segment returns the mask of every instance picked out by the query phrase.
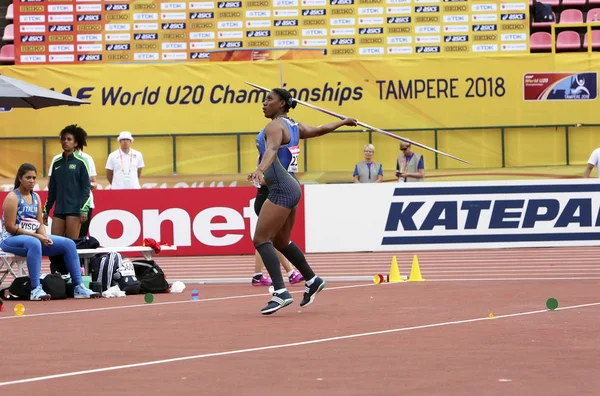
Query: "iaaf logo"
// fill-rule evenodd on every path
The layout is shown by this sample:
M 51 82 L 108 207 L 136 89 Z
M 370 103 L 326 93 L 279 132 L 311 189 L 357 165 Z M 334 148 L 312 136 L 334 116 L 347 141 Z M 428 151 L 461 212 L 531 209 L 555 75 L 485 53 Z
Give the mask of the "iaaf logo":
M 398 236 L 384 236 L 382 245 L 413 244 L 529 242 L 546 241 L 594 241 L 600 226 L 600 203 L 597 198 L 600 191 L 600 185 L 586 184 L 563 184 L 547 185 L 535 184 L 531 185 L 494 186 L 490 185 L 477 186 L 395 189 L 394 197 L 402 197 L 402 202 L 391 202 L 385 226 L 385 232 L 395 232 L 402 231 Z

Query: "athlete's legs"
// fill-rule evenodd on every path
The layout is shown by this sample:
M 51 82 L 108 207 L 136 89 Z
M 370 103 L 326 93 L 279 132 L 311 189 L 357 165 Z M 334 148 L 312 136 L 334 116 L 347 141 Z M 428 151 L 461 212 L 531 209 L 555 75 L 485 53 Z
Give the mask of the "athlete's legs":
M 51 235 L 63 236 L 65 235 L 66 227 L 66 220 L 55 215 L 52 220 L 51 231 Z
M 295 221 L 297 208 L 294 208 L 291 212 L 286 221 L 281 229 L 276 235 L 274 239 L 274 247 L 278 250 L 299 270 L 308 286 L 310 286 L 314 280 L 315 274 L 307 262 L 305 256 L 297 245 L 289 240 Z
M 80 231 L 81 227 L 81 221 L 79 216 L 67 216 L 66 219 L 66 225 L 65 236 L 71 240 L 75 240 L 79 238 Z
M 262 206 L 256 226 L 255 234 L 253 239 L 254 245 L 259 253 L 270 276 L 273 282 L 274 290 L 279 291 L 285 288 L 284 283 L 280 268 L 280 262 L 272 242 L 274 237 L 284 225 L 291 211 L 291 210 L 273 203 L 268 200 Z

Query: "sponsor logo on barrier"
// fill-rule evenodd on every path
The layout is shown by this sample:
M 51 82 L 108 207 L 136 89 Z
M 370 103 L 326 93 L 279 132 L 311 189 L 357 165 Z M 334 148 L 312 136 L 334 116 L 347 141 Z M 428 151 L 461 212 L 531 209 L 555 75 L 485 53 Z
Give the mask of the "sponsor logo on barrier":
M 335 186 L 305 186 L 307 252 L 371 251 L 433 249 L 468 249 L 514 247 L 571 246 L 594 245 L 600 238 L 600 184 L 565 180 L 561 181 L 533 181 L 452 183 L 448 182 L 432 183 L 428 186 L 380 186 L 364 189 L 355 185 Z M 357 211 L 369 210 L 368 218 L 346 216 L 350 208 Z M 344 196 L 343 203 L 332 198 Z M 370 229 L 367 234 L 360 231 Z

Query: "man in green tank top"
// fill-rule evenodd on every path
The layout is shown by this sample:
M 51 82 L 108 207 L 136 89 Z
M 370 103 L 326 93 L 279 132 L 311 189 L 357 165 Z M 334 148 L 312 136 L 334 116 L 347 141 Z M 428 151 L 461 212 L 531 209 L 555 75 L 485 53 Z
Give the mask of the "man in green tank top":
M 401 142 L 400 145 L 401 154 L 397 157 L 396 176 L 399 182 L 420 182 L 424 181 L 425 172 L 424 165 L 424 160 L 422 155 L 412 152 L 410 143 Z

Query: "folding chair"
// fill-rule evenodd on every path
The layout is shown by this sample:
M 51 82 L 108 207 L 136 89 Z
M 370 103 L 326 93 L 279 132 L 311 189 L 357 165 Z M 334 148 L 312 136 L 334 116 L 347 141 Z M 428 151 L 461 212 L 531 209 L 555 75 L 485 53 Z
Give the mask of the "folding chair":
M 25 258 L 16 256 L 11 253 L 7 253 L 0 250 L 0 284 L 2 284 L 7 276 L 10 274 L 15 278 L 22 276 L 25 276 L 24 266 L 25 264 Z M 12 268 L 16 265 L 17 273 L 14 268 Z

